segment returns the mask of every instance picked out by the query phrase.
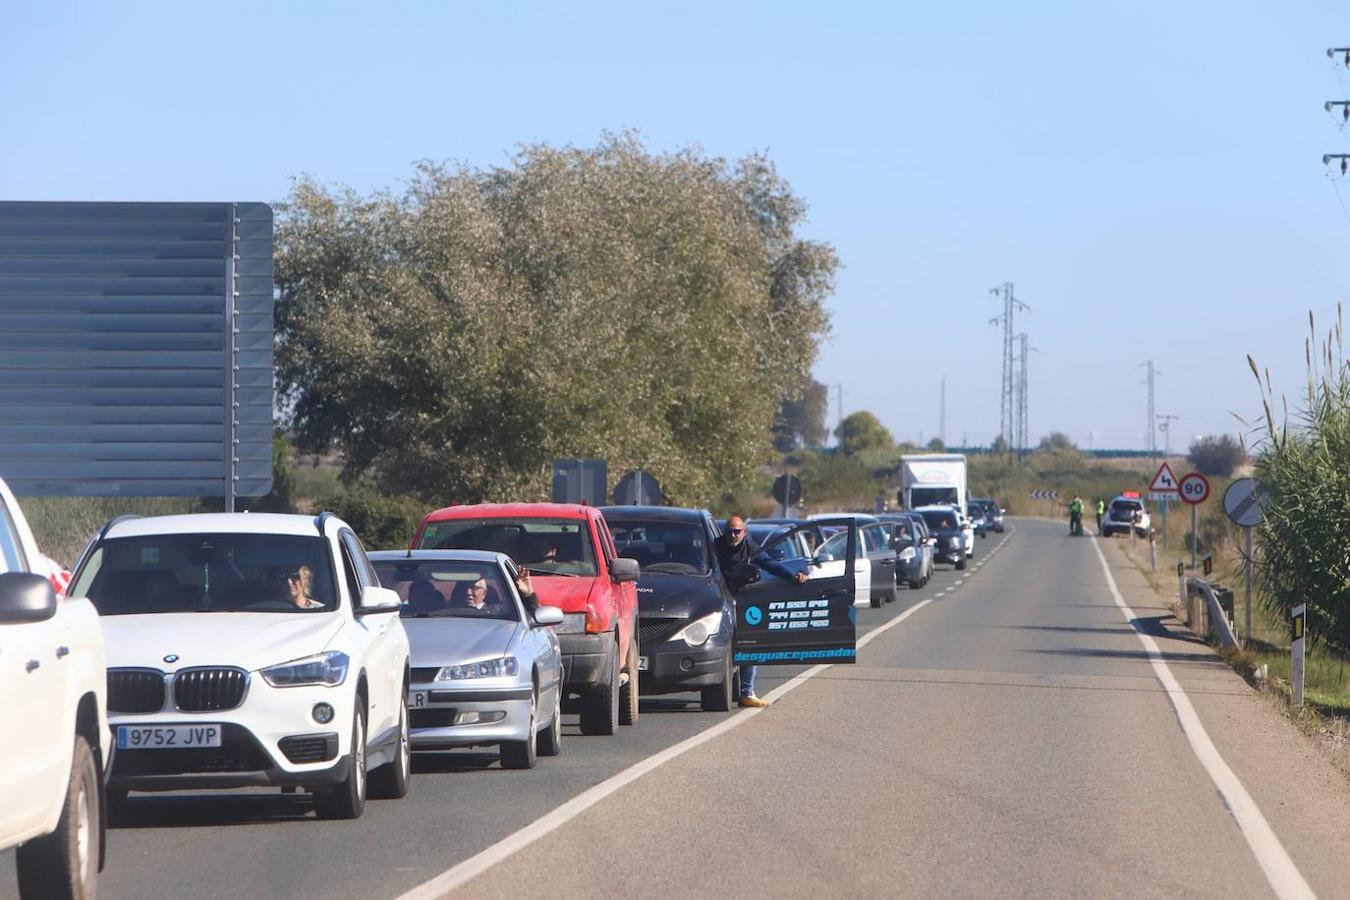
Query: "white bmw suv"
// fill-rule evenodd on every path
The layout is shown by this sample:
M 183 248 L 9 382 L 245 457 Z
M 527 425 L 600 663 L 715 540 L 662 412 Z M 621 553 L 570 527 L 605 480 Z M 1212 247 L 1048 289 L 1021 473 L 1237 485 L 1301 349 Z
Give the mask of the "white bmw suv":
M 89 597 L 102 617 L 107 656 L 108 712 L 116 748 L 108 788 L 114 805 L 124 802 L 127 792 L 271 785 L 309 789 L 320 818 L 356 818 L 369 796 L 400 797 L 407 792 L 410 769 L 409 721 L 406 700 L 410 674 L 409 643 L 399 617 L 400 597 L 381 586 L 360 541 L 348 526 L 327 512 L 317 517 L 235 513 L 115 519 L 107 525 L 84 553 L 73 577 L 71 594 Z

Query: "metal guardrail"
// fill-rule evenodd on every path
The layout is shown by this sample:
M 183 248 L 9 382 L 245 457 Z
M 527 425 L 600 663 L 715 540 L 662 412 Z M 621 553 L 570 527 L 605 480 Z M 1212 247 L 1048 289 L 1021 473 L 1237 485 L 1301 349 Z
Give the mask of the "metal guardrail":
M 1231 590 L 1202 578 L 1192 576 L 1180 579 L 1179 596 L 1181 607 L 1178 614 L 1184 611 L 1186 624 L 1194 631 L 1205 636 L 1214 636 L 1225 649 L 1236 649 L 1241 646 L 1232 624 L 1233 598 Z

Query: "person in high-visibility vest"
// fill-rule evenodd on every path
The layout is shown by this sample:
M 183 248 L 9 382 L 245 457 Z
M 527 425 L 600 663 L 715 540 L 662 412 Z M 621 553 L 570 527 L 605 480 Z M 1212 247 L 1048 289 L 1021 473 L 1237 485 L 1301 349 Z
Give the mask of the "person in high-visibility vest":
M 1105 512 L 1105 500 L 1099 499 L 1096 505 L 1096 516 L 1097 534 L 1101 534 L 1102 523 Z
M 1074 535 L 1080 535 L 1082 531 L 1082 518 L 1084 507 L 1083 502 L 1080 497 L 1075 496 L 1069 505 L 1070 519 L 1070 533 Z

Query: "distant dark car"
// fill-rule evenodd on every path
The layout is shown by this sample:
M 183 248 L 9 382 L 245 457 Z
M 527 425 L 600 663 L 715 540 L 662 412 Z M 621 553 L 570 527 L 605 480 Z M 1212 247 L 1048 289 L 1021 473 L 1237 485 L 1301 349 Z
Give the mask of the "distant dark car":
M 977 537 L 984 538 L 990 529 L 986 509 L 981 505 L 970 502 L 967 506 L 967 516 Z
M 964 531 L 954 508 L 949 506 L 920 507 L 917 511 L 924 519 L 937 542 L 935 546 L 935 559 L 940 562 L 952 563 L 957 570 L 962 570 L 966 567 L 965 542 Z
M 985 511 L 986 527 L 990 530 L 1000 533 L 1005 532 L 1004 510 L 997 501 L 989 498 L 972 498 L 969 502 L 974 505 L 978 504 Z
M 735 624 L 735 606 L 719 568 L 712 543 L 720 532 L 707 511 L 666 507 L 618 506 L 602 508 L 620 555 L 637 561 L 641 567 L 638 582 L 638 661 L 643 695 L 698 691 L 704 711 L 727 711 L 735 701 L 732 659 L 732 636 Z
M 897 551 L 897 583 L 903 582 L 913 589 L 922 588 L 931 576 L 933 552 L 925 531 L 922 536 L 914 520 L 906 514 L 881 514 L 881 523 L 889 531 L 892 547 Z

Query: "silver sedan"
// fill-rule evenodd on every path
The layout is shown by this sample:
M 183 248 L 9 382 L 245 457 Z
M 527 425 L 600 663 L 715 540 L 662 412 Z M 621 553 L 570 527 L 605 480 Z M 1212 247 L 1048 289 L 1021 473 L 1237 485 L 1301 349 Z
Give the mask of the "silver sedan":
M 464 550 L 377 551 L 369 554 L 382 586 L 395 590 L 403 601 L 401 617 L 410 641 L 412 674 L 408 700 L 413 750 L 422 751 L 496 745 L 504 768 L 532 768 L 538 755 L 555 756 L 561 751 L 562 654 L 552 626 L 562 622 L 562 611 L 552 606 L 525 607 L 516 583 L 522 575 L 510 558 L 500 553 Z

